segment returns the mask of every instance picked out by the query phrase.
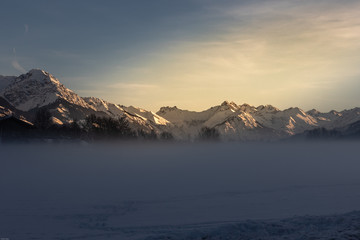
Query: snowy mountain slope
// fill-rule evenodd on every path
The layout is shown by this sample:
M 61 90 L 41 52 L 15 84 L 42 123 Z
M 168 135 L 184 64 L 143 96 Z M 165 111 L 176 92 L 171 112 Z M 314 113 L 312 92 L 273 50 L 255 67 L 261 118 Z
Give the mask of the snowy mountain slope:
M 275 131 L 263 125 L 256 120 L 252 115 L 256 110 L 256 108 L 247 104 L 237 105 L 233 102 L 229 102 L 225 101 L 218 107 L 212 108 L 216 110 L 213 115 L 203 124 L 204 126 L 217 129 L 223 139 L 230 140 L 266 140 L 276 137 L 278 134 L 275 133 Z
M 0 75 L 0 92 L 16 79 L 16 77 L 14 76 L 4 76 Z
M 85 97 L 82 99 L 94 109 L 97 111 L 101 111 L 106 113 L 110 116 L 115 117 L 120 117 L 124 114 L 124 110 L 119 106 L 115 104 L 113 104 L 101 99 L 93 97 Z
M 296 141 L 301 140 L 305 140 L 309 139 L 314 140 L 325 140 L 323 139 L 332 140 L 338 140 L 342 139 L 344 140 L 359 139 L 360 137 L 360 120 L 353 122 L 345 126 L 339 125 L 341 127 L 329 128 L 321 127 L 310 130 L 305 130 L 304 132 L 296 134 L 288 140 L 294 140 Z
M 313 109 L 309 111 L 308 110 L 307 114 L 317 119 L 318 122 L 323 122 L 325 125 L 325 122 L 330 122 L 335 120 L 341 116 L 341 113 L 338 112 L 333 110 L 327 113 L 323 113 L 318 111 L 319 110 Z
M 350 124 L 356 121 L 359 121 L 360 119 L 360 108 L 353 108 L 353 109 L 341 111 L 339 114 L 339 117 L 333 120 L 331 126 L 332 127 L 342 127 Z
M 34 121 L 36 113 L 40 108 L 49 110 L 52 116 L 52 122 L 59 125 L 66 123 L 70 123 L 75 120 L 81 120 L 92 114 L 102 117 L 125 117 L 128 121 L 132 129 L 136 132 L 141 131 L 145 133 L 150 133 L 153 131 L 159 134 L 163 131 L 163 126 L 157 127 L 158 123 L 166 125 L 167 121 L 159 117 L 157 122 L 150 121 L 136 113 L 132 113 L 124 110 L 121 106 L 107 102 L 98 98 L 83 98 L 79 96 L 71 90 L 62 85 L 54 76 L 42 70 L 34 69 L 18 77 L 5 77 L 1 76 L 0 103 L 0 115 L 4 116 L 13 114 L 26 116 L 30 121 Z M 154 120 L 157 120 L 155 115 Z
M 243 113 L 229 118 L 225 121 L 214 126 L 215 130 L 216 128 L 220 134 L 220 135 L 223 140 L 242 141 L 255 141 L 272 140 L 277 139 L 285 135 L 270 128 L 264 126 L 255 121 L 252 117 L 245 113 Z
M 35 108 L 39 108 L 53 103 L 58 99 L 63 99 L 70 103 L 76 104 L 85 108 L 91 108 L 84 100 L 72 91 L 59 82 L 55 77 L 48 73 L 42 70 L 37 69 L 33 69 L 27 73 L 19 76 L 11 81 L 9 85 L 2 89 L 0 96 L 4 98 L 15 107 L 20 110 L 24 111 L 28 111 Z
M 2 109 L 6 109 L 7 111 L 14 112 L 16 111 L 16 107 L 15 109 L 9 102 L 4 99 L 5 98 L 0 97 L 0 105 Z
M 100 117 L 104 117 L 109 116 L 105 113 L 100 111 L 97 111 L 92 108 L 83 107 L 83 106 L 72 103 L 69 102 L 63 99 L 57 99 L 56 101 L 52 103 L 42 107 L 44 109 L 50 110 L 49 111 L 53 117 L 55 117 L 63 123 L 70 123 L 74 121 L 75 120 L 81 120 L 92 114 L 93 114 Z M 35 115 L 39 108 L 35 108 L 29 111 L 29 114 L 30 112 L 33 119 Z
M 13 115 L 17 117 L 22 119 L 25 118 L 30 118 L 31 114 L 29 112 L 25 112 L 17 109 L 13 106 L 7 101 L 4 98 L 0 97 L 0 118 L 3 117 L 11 115 Z
M 345 135 L 349 136 L 350 137 L 360 137 L 360 120 L 358 121 L 357 121 L 353 123 L 352 123 L 345 127 L 343 131 Z
M 239 105 L 233 102 L 224 101 L 222 104 L 201 112 L 195 112 L 179 109 L 176 107 L 163 107 L 157 114 L 170 121 L 182 130 L 184 136 L 190 136 L 195 137 L 202 127 L 216 128 L 223 139 L 232 140 L 258 140 L 283 138 L 321 127 L 331 129 L 337 127 L 344 127 L 356 121 L 360 120 L 360 108 L 356 108 L 340 112 L 332 111 L 328 113 L 322 113 L 314 109 L 310 111 L 306 112 L 297 107 L 286 109 L 282 111 L 277 108 L 270 105 L 262 105 L 255 107 L 247 104 Z
M 192 139 L 196 138 L 199 132 L 202 127 L 214 128 L 218 130 L 221 135 L 224 139 L 240 139 L 244 138 L 238 134 L 245 129 L 253 129 L 259 127 L 258 123 L 252 117 L 250 113 L 254 112 L 255 108 L 247 104 L 237 105 L 233 102 L 224 101 L 221 105 L 215 106 L 207 110 L 201 112 L 197 112 L 179 109 L 176 107 L 163 107 L 156 113 L 166 119 L 177 127 L 177 135 L 184 139 Z
M 249 128 L 253 128 L 258 127 L 258 125 L 257 121 L 253 118 L 251 114 L 254 110 L 254 108 L 249 105 L 246 104 L 237 106 L 234 102 L 228 103 L 230 102 L 224 101 L 220 106 L 212 108 L 213 110 L 216 109 L 216 111 L 214 111 L 212 116 L 203 124 L 208 127 L 212 127 L 218 125 L 228 119 L 234 118 L 234 117 L 242 120 L 244 124 L 245 127 Z
M 2 118 L 6 116 L 14 114 L 14 112 L 16 109 L 7 101 L 4 98 L 0 97 L 0 118 Z M 8 76 L 4 76 L 0 75 L 0 92 L 10 84 L 16 77 Z
M 166 119 L 170 122 L 177 125 L 181 125 L 188 124 L 188 125 L 195 124 L 198 122 L 202 123 L 206 121 L 209 117 L 210 118 L 213 113 L 213 109 L 212 108 L 208 110 L 200 112 L 191 111 L 179 109 L 175 106 L 173 107 L 162 107 L 156 114 Z
M 111 103 L 101 99 L 93 97 L 84 97 L 83 99 L 93 108 L 97 111 L 106 113 L 108 116 L 117 118 L 120 117 L 125 117 L 130 124 L 131 128 L 136 131 L 143 131 L 149 133 L 153 131 L 157 133 L 161 133 L 163 131 L 168 131 L 170 124 L 168 121 L 152 112 L 140 108 L 136 108 L 132 106 L 128 107 Z
M 348 110 L 344 110 L 340 112 L 333 110 L 327 113 L 322 113 L 314 109 L 307 112 L 310 115 L 314 118 L 315 118 L 318 123 L 318 127 L 323 127 L 330 130 L 331 129 L 336 129 L 342 132 L 346 128 L 353 123 L 360 121 L 360 108 L 355 108 Z
M 7 84 L 3 84 L 3 87 L 0 92 L 0 96 L 7 102 L 28 119 L 31 121 L 34 120 L 37 111 L 41 108 L 49 110 L 52 115 L 53 122 L 57 124 L 69 123 L 75 120 L 83 119 L 90 114 L 95 114 L 99 116 L 106 116 L 106 114 L 101 112 L 97 112 L 95 108 L 85 102 L 82 98 L 59 82 L 54 76 L 42 70 L 34 69 L 29 71 L 29 72 L 18 77 L 5 77 L 8 79 Z
M 101 111 L 106 113 L 111 116 L 116 117 L 122 116 L 125 114 L 138 116 L 136 117 L 143 119 L 144 121 L 148 121 L 153 124 L 160 125 L 166 125 L 170 123 L 170 122 L 154 113 L 153 112 L 131 106 L 127 107 L 122 105 L 113 104 L 99 98 L 91 97 L 84 97 L 85 102 L 95 109 L 97 111 Z
M 128 112 L 136 115 L 143 118 L 144 120 L 148 120 L 153 123 L 159 125 L 167 125 L 171 123 L 167 120 L 154 113 L 151 111 L 144 110 L 144 109 L 131 106 L 127 107 L 126 106 L 122 106 L 123 109 Z
M 198 131 L 203 127 L 216 128 L 224 139 L 238 140 L 252 140 L 261 139 L 267 135 L 266 139 L 271 138 L 277 138 L 303 131 L 317 126 L 316 120 L 298 108 L 293 108 L 282 111 L 270 105 L 256 107 L 246 104 L 238 105 L 233 102 L 224 101 L 221 105 L 213 107 L 203 112 L 191 112 L 186 110 L 182 110 L 175 107 L 163 107 L 157 114 L 163 117 L 181 128 L 188 134 L 192 132 L 194 137 Z
M 270 128 L 274 129 L 278 131 L 283 131 L 291 135 L 310 129 L 314 128 L 318 126 L 318 122 L 311 116 L 307 114 L 302 110 L 298 108 L 290 108 L 283 111 L 275 110 L 269 112 L 267 108 L 261 109 L 253 114 L 255 119 L 263 125 Z
M 257 107 L 246 104 L 238 105 L 233 102 L 225 101 L 221 104 L 200 112 L 184 110 L 174 107 L 162 107 L 157 113 L 132 106 L 127 107 L 122 105 L 111 103 L 95 97 L 81 97 L 63 85 L 52 75 L 42 70 L 34 69 L 18 77 L 12 76 L 0 76 L 0 103 L 2 115 L 16 114 L 24 116 L 30 120 L 34 117 L 39 108 L 45 108 L 49 110 L 57 123 L 69 123 L 75 120 L 80 120 L 91 114 L 116 118 L 125 117 L 128 121 L 133 130 L 160 133 L 165 131 L 170 133 L 178 139 L 193 140 L 197 138 L 201 129 L 205 127 L 217 129 L 222 140 L 273 140 L 303 133 L 303 132 L 319 128 L 333 129 L 346 127 L 355 122 L 360 121 L 360 108 L 356 108 L 339 112 L 333 111 L 322 113 L 314 109 L 306 112 L 296 107 L 282 110 L 270 105 L 261 105 Z
M 5 77 L 1 76 L 1 80 L 0 97 L 20 111 L 29 113 L 29 119 L 33 119 L 39 108 L 44 108 L 50 111 L 53 117 L 55 123 L 59 124 L 72 122 L 74 120 L 80 120 L 91 114 L 99 116 L 105 116 L 117 118 L 123 116 L 127 119 L 134 130 L 141 130 L 145 132 L 160 131 L 152 125 L 167 124 L 167 121 L 158 116 L 154 116 L 154 122 L 150 121 L 136 113 L 128 112 L 118 105 L 107 102 L 98 98 L 91 97 L 89 98 L 82 98 L 59 82 L 54 76 L 42 70 L 34 69 L 27 73 L 16 77 Z M 3 110 L 4 114 L 11 112 Z M 1 106 L 5 109 L 7 106 Z

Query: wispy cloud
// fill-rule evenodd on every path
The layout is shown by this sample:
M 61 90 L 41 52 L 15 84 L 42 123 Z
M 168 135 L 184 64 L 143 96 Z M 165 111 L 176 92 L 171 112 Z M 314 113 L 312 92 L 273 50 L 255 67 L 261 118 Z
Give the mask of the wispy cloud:
M 26 35 L 29 31 L 29 25 L 28 24 L 24 24 L 24 32 Z
M 323 1 L 297 0 L 291 1 L 274 0 L 270 1 L 248 1 L 249 4 L 241 3 L 238 7 L 236 2 L 230 7 L 225 4 L 219 8 L 214 8 L 216 19 L 220 19 L 207 35 L 198 39 L 180 38 L 166 45 L 159 51 L 153 53 L 142 67 L 152 70 L 147 72 L 135 71 L 122 71 L 119 75 L 136 83 L 141 82 L 146 78 L 146 84 L 123 83 L 111 86 L 120 89 L 128 90 L 151 89 L 152 85 L 161 86 L 161 93 L 156 98 L 160 101 L 173 101 L 184 102 L 184 96 L 192 100 L 192 105 L 187 108 L 196 108 L 195 104 L 202 102 L 212 103 L 215 98 L 230 99 L 239 102 L 245 101 L 254 104 L 270 103 L 285 108 L 300 102 L 304 106 L 311 105 L 316 97 L 326 91 L 337 92 L 341 84 L 349 81 L 349 76 L 360 75 L 357 64 L 360 59 L 360 2 L 348 0 L 340 2 L 333 0 Z M 142 91 L 144 98 L 153 94 Z M 346 96 L 346 92 L 341 93 Z
M 22 73 L 26 73 L 26 71 L 20 64 L 17 60 L 16 52 L 16 48 L 13 48 L 14 59 L 12 60 L 11 65 L 18 71 Z
M 116 89 L 133 90 L 149 90 L 159 88 L 157 87 L 159 86 L 150 84 L 136 83 L 115 83 L 117 84 L 112 84 L 107 87 L 109 88 Z
M 13 67 L 17 70 L 22 73 L 26 73 L 26 70 L 15 60 L 14 59 L 11 63 Z
M 82 96 L 86 96 L 99 97 L 101 95 L 103 95 L 107 93 L 106 91 L 102 90 L 98 90 L 96 89 L 92 90 L 88 90 L 84 89 L 86 90 L 78 89 L 80 90 L 75 90 L 76 93 Z

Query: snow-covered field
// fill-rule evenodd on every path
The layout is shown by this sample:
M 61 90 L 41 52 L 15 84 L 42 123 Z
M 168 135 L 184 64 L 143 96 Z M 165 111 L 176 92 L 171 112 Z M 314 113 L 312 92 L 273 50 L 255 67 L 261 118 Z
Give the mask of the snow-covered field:
M 185 144 L 134 144 L 124 143 L 101 145 L 0 145 L 0 238 L 19 239 L 360 239 L 360 211 L 360 182 L 360 171 L 359 142 L 310 142 L 306 143 L 281 143 L 255 144 L 233 143 Z

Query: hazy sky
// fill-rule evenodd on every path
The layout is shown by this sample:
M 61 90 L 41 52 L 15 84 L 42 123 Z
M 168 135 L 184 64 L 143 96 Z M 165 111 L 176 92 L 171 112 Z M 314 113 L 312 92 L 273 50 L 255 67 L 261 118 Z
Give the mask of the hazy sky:
M 18 75 L 33 68 L 41 68 L 56 76 L 61 82 L 82 96 L 95 96 L 118 104 L 139 106 L 156 112 L 160 106 L 174 106 L 193 110 L 202 110 L 227 100 L 254 105 L 271 104 L 282 109 L 295 106 L 308 110 L 314 107 L 323 111 L 360 106 L 360 0 L 354 0 L 220 0 L 169 0 L 75 1 L 1 0 L 0 5 L 0 75 Z

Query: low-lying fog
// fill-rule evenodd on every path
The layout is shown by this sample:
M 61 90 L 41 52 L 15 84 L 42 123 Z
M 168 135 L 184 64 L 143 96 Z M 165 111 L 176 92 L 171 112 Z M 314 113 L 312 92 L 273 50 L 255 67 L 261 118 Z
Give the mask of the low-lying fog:
M 99 220 L 103 226 L 122 227 L 168 225 L 231 221 L 290 217 L 296 215 L 312 215 L 342 213 L 354 210 L 360 210 L 360 162 L 358 142 L 310 142 L 308 143 L 289 143 L 247 144 L 241 143 L 175 144 L 125 143 L 102 145 L 0 145 L 0 215 L 0 233 L 21 237 L 26 233 L 36 236 L 40 234 L 70 234 L 81 228 L 86 229 L 96 217 L 102 216 L 103 220 Z

